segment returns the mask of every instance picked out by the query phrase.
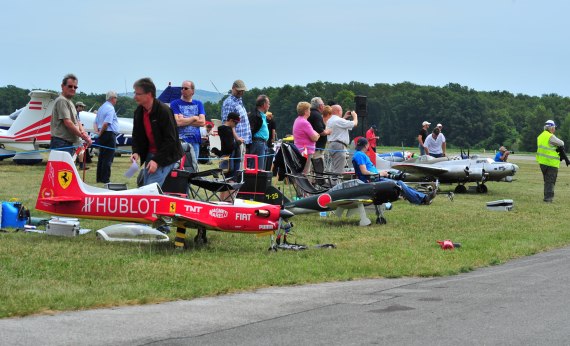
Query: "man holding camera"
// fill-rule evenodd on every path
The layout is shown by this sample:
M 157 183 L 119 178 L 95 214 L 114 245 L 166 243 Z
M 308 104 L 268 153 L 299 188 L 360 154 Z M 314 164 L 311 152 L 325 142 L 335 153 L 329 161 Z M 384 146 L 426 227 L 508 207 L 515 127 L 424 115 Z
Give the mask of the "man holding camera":
M 347 111 L 343 116 L 343 111 L 341 105 L 333 105 L 331 110 L 332 114 L 330 118 L 327 122 L 327 129 L 330 129 L 330 134 L 327 139 L 328 143 L 327 147 L 330 152 L 329 154 L 331 158 L 331 172 L 342 176 L 346 165 L 347 148 L 350 142 L 349 131 L 356 127 L 358 124 L 358 117 L 356 112 Z
M 496 154 L 495 158 L 494 159 L 495 162 L 506 162 L 508 157 L 510 153 L 504 146 L 501 146 Z

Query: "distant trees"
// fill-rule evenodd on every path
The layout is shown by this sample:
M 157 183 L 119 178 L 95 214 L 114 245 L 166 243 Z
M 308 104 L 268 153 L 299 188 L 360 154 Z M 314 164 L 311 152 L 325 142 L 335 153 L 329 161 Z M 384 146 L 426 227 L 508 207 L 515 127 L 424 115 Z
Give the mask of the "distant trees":
M 321 96 L 326 103 L 333 101 L 341 105 L 346 110 L 355 108 L 354 95 L 367 95 L 368 123 L 378 125 L 381 144 L 395 146 L 417 146 L 416 137 L 422 122 L 426 120 L 433 124 L 442 123 L 450 147 L 496 149 L 502 144 L 513 150 L 536 151 L 536 138 L 543 128 L 544 120 L 551 119 L 558 123 L 557 135 L 564 140 L 570 140 L 570 98 L 552 94 L 539 97 L 520 94 L 515 95 L 506 91 L 480 92 L 456 83 L 451 83 L 442 87 L 416 85 L 409 82 L 394 84 L 379 83 L 372 85 L 356 82 L 342 84 L 318 81 L 304 86 L 285 85 L 281 87 L 253 88 L 246 92 L 243 99 L 249 112 L 254 108 L 256 97 L 261 94 L 268 95 L 271 100 L 271 109 L 277 124 L 278 135 L 282 137 L 292 132 L 292 125 L 296 117 L 296 106 L 299 101 L 309 101 L 312 97 Z M 0 114 L 9 114 L 27 104 L 29 90 L 21 89 L 11 85 L 0 88 Z M 116 108 L 121 117 L 132 117 L 136 104 L 131 97 L 119 97 Z M 74 100 L 86 103 L 88 109 L 97 109 L 104 101 L 104 95 L 79 93 Z M 222 101 L 217 103 L 205 102 L 207 119 L 220 118 Z M 351 135 L 359 135 L 360 128 Z

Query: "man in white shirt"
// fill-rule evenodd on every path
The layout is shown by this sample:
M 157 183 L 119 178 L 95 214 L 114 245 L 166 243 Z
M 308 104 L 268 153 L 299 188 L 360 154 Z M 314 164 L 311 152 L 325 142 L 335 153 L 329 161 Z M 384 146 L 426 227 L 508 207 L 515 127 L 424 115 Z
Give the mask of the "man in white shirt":
M 445 138 L 440 132 L 439 128 L 437 127 L 433 130 L 432 134 L 427 136 L 424 142 L 424 146 L 426 151 L 426 155 L 429 155 L 437 158 L 446 156 L 446 145 Z
M 341 175 L 343 174 L 346 164 L 347 148 L 350 142 L 349 131 L 356 127 L 358 124 L 358 117 L 356 112 L 347 111 L 343 116 L 343 111 L 341 105 L 332 105 L 332 114 L 327 123 L 327 128 L 332 132 L 328 135 L 327 142 L 327 146 L 331 160 L 331 172 Z M 348 120 L 351 116 L 353 120 Z

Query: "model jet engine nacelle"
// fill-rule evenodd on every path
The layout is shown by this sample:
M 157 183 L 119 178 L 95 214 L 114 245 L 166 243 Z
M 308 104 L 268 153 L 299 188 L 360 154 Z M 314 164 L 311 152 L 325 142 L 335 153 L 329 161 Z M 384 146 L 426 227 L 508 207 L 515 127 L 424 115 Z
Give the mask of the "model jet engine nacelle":
M 486 174 L 484 169 L 480 168 L 474 168 L 476 169 L 471 169 L 469 172 L 469 180 L 474 181 L 484 181 L 486 177 L 489 174 Z
M 455 166 L 449 166 L 448 171 L 440 176 L 440 179 L 444 181 L 446 180 L 457 181 L 466 181 L 470 176 L 471 172 L 468 166 L 462 166 L 459 165 Z

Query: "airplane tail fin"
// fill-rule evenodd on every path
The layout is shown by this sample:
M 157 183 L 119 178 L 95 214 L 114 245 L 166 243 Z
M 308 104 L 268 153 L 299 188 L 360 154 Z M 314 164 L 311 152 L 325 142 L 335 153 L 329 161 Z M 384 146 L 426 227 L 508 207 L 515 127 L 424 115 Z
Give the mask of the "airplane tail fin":
M 266 188 L 265 195 L 265 202 L 269 204 L 276 205 L 280 205 L 290 203 L 290 201 L 281 191 L 281 190 L 273 186 L 270 186 Z
M 15 142 L 32 142 L 36 144 L 45 144 L 49 143 L 51 137 L 50 132 L 50 122 L 55 98 L 58 98 L 56 93 L 36 90 L 29 93 L 30 99 L 29 103 L 22 109 L 6 133 L 7 140 L 12 140 Z
M 62 151 L 51 150 L 37 200 L 36 209 L 49 212 L 55 208 L 54 205 L 67 202 L 78 201 L 85 195 L 84 185 L 69 153 Z

